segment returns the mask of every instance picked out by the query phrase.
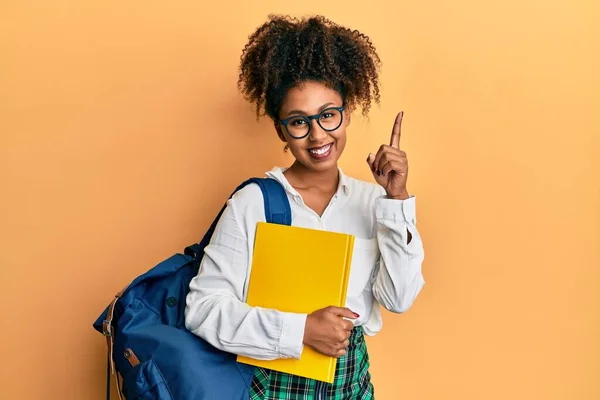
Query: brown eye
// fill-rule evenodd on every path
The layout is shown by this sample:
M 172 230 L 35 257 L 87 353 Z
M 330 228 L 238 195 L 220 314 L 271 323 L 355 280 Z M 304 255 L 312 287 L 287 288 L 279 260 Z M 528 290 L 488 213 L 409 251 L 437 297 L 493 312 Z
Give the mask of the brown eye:
M 342 120 L 342 114 L 338 109 L 332 108 L 324 110 L 320 115 L 319 120 L 319 125 L 324 129 L 328 131 L 332 131 L 338 128 L 341 124 Z
M 296 126 L 301 126 L 305 124 L 306 124 L 306 122 L 305 120 L 301 118 L 296 118 L 298 119 L 292 119 L 289 123 L 289 125 Z

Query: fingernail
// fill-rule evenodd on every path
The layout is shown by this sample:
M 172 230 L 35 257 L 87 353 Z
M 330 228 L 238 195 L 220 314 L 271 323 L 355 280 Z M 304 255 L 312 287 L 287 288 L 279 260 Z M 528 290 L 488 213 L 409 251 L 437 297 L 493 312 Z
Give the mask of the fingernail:
M 359 314 L 353 312 L 353 314 L 355 317 L 356 318 L 360 317 Z

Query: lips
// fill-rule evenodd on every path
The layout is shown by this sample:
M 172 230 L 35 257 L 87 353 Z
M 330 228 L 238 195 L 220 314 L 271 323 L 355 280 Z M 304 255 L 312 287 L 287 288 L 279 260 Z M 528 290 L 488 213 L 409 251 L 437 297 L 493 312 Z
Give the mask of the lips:
M 329 144 L 319 147 L 312 148 L 308 150 L 312 157 L 317 158 L 322 158 L 326 157 L 331 153 L 332 143 L 329 143 Z

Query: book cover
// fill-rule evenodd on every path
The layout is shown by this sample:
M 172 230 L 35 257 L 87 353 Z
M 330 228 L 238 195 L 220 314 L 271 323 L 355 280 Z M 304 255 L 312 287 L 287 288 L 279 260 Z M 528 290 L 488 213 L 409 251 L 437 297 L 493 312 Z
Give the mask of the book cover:
M 309 313 L 328 306 L 344 307 L 354 244 L 354 235 L 268 223 L 259 223 L 257 227 L 252 264 L 248 288 L 247 303 L 252 306 L 275 309 L 285 312 Z M 334 378 L 337 359 L 319 353 L 305 345 L 300 359 L 258 360 L 242 356 L 237 356 L 237 361 L 243 363 L 331 383 Z

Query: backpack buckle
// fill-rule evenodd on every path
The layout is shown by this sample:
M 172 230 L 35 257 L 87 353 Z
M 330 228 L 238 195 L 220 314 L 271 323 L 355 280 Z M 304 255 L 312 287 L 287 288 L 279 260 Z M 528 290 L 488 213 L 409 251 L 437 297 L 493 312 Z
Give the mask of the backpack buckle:
M 111 337 L 113 332 L 112 329 L 112 325 L 110 320 L 104 320 L 102 325 L 103 335 L 107 337 Z
M 124 290 L 117 294 L 109 306 L 107 310 L 106 318 L 102 324 L 103 335 L 107 337 L 113 337 L 113 331 L 112 322 L 114 315 L 115 307 L 117 302 L 122 294 Z
M 184 254 L 193 258 L 193 259 L 198 260 L 202 255 L 202 249 L 200 245 L 198 243 L 188 246 L 184 249 Z

